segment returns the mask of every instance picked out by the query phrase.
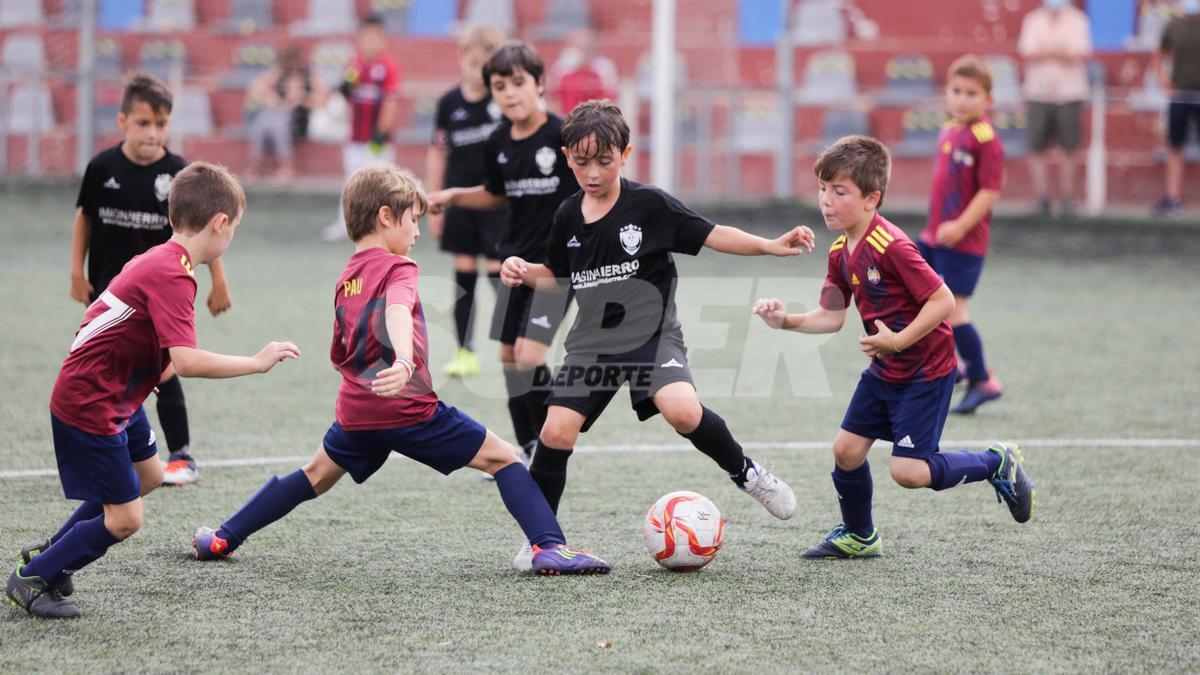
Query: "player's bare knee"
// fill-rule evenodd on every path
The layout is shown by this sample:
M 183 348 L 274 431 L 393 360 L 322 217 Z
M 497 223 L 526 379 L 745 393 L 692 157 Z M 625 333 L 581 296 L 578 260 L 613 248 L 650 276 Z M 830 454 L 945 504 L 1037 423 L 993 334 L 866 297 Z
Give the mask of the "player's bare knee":
M 835 462 L 841 469 L 849 471 L 859 468 L 862 464 L 865 458 L 858 448 L 851 444 L 840 442 L 835 440 L 833 447 L 833 453 Z
M 909 462 L 899 462 L 893 461 L 890 466 L 890 473 L 893 480 L 902 487 L 909 489 L 916 489 L 926 487 L 929 481 L 927 466 L 917 461 Z
M 573 448 L 578 437 L 579 431 L 562 425 L 554 424 L 553 421 L 548 421 L 541 431 L 539 437 L 542 443 L 551 448 L 555 448 L 564 449 Z
M 130 537 L 138 531 L 143 526 L 143 515 L 140 510 L 134 513 L 120 513 L 106 514 L 104 521 L 105 528 L 115 537 L 120 540 L 124 540 Z
M 667 422 L 680 434 L 687 434 L 693 432 L 699 427 L 703 414 L 703 407 L 697 402 L 692 405 L 684 404 L 671 406 L 661 411 Z

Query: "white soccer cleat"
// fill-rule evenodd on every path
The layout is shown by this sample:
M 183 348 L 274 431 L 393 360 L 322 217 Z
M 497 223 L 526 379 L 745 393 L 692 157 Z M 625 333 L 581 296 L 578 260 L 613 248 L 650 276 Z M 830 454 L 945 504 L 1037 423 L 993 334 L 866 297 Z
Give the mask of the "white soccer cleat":
M 533 557 L 533 551 L 530 543 L 527 541 L 522 544 L 522 546 L 514 557 L 512 563 L 513 568 L 519 572 L 523 573 L 532 571 L 533 567 L 532 559 Z
M 163 481 L 163 486 L 182 486 L 197 483 L 200 479 L 197 467 L 195 461 L 189 458 L 175 459 L 164 464 Z
M 755 462 L 751 461 L 751 466 L 746 472 L 746 480 L 740 488 L 762 504 L 772 516 L 784 520 L 789 519 L 796 511 L 797 503 L 793 490 L 785 483 L 772 473 Z

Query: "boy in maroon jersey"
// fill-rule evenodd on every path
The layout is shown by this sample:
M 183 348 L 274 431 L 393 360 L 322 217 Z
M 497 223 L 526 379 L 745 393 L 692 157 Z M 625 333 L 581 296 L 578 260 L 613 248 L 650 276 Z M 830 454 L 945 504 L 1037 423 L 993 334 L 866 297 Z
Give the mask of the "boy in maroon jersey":
M 941 276 L 954 296 L 955 304 L 948 318 L 957 351 L 964 362 L 968 388 L 962 400 L 951 412 L 957 414 L 971 414 L 981 405 L 1002 396 L 1002 387 L 986 366 L 982 340 L 969 315 L 967 305 L 980 277 L 989 245 L 991 211 L 1003 182 L 1004 149 L 985 113 L 992 102 L 992 78 L 989 67 L 977 56 L 967 55 L 956 60 L 949 69 L 946 91 L 947 104 L 951 117 L 939 134 L 927 226 L 919 236 L 918 249 L 933 270 Z
M 291 342 L 271 342 L 253 357 L 222 355 L 196 349 L 193 306 L 197 290 L 193 267 L 217 260 L 229 246 L 246 204 L 241 185 L 222 167 L 197 161 L 178 173 L 170 185 L 169 219 L 173 232 L 170 240 L 132 259 L 89 307 L 55 383 L 50 400 L 52 430 L 60 479 L 67 499 L 84 500 L 58 532 L 46 542 L 24 549 L 21 563 L 7 581 L 6 594 L 10 603 L 38 616 L 53 618 L 79 617 L 79 606 L 64 598 L 75 590 L 71 574 L 103 556 L 108 548 L 134 534 L 144 521 L 141 497 L 161 485 L 164 471 L 156 456 L 156 445 L 141 405 L 170 365 L 183 377 L 224 378 L 266 372 L 284 359 L 299 357 L 299 350 Z
M 833 444 L 835 467 L 832 475 L 844 521 L 803 555 L 808 559 L 873 557 L 880 555 L 882 542 L 870 516 L 873 485 L 867 455 L 876 438 L 894 442 L 890 474 L 903 487 L 941 490 L 976 481 L 989 480 L 1019 523 L 1028 521 L 1033 511 L 1033 484 L 1023 470 L 1018 446 L 995 443 L 983 452 L 940 452 L 939 442 L 956 376 L 953 336 L 946 319 L 954 308 L 954 296 L 904 233 L 877 213 L 886 189 L 892 161 L 886 148 L 877 140 L 859 135 L 842 138 L 819 157 L 814 170 L 819 180 L 819 200 L 828 230 L 842 233 L 830 248 L 827 275 L 820 297 L 820 307 L 803 314 L 789 314 L 778 299 L 760 299 L 753 310 L 771 327 L 807 333 L 834 333 L 842 327 L 852 297 L 867 331 L 859 339 L 861 349 L 871 360 L 858 385 Z
M 428 342 L 425 319 L 417 291 L 418 267 L 407 255 L 419 234 L 418 221 L 427 209 L 425 192 L 411 173 L 388 163 L 361 168 L 352 175 L 343 192 L 347 233 L 357 246 L 334 290 L 335 324 L 331 360 L 342 375 L 334 421 L 310 463 L 282 478 L 272 477 L 240 510 L 215 530 L 203 526 L 196 531 L 193 543 L 197 560 L 224 559 L 255 532 L 286 515 L 299 504 L 326 492 L 346 473 L 361 484 L 383 465 L 392 452 L 398 452 L 445 474 L 467 466 L 493 475 L 505 505 L 533 545 L 533 569 L 543 575 L 607 573 L 610 569 L 606 562 L 582 549 L 567 547 L 554 513 L 511 446 L 464 413 L 440 401 L 432 388 L 428 364 Z

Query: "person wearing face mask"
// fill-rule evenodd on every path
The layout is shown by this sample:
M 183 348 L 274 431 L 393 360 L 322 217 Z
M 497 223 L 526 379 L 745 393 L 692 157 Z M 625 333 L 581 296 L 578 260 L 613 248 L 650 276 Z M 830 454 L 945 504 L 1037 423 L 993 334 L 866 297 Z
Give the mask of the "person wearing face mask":
M 1088 94 L 1086 61 L 1092 54 L 1090 23 L 1085 13 L 1072 6 L 1070 0 L 1043 0 L 1043 6 L 1029 13 L 1024 19 L 1017 48 L 1026 65 L 1023 91 L 1027 104 L 1031 178 L 1038 193 L 1040 211 L 1044 215 L 1051 214 L 1052 202 L 1048 172 L 1050 155 L 1056 145 L 1058 150 L 1060 214 L 1069 216 L 1074 210 L 1075 170 L 1079 163 L 1078 151 L 1081 145 L 1081 107 Z
M 1182 208 L 1181 193 L 1184 169 L 1183 148 L 1187 141 L 1189 124 L 1195 124 L 1200 134 L 1200 0 L 1181 0 L 1179 6 L 1184 14 L 1172 20 L 1164 29 L 1159 50 L 1155 52 L 1152 64 L 1153 72 L 1158 73 L 1163 89 L 1170 92 L 1167 135 L 1168 147 L 1166 170 L 1166 193 L 1156 206 L 1156 214 L 1168 217 L 1177 215 Z M 1169 77 L 1164 69 L 1164 55 L 1171 60 Z

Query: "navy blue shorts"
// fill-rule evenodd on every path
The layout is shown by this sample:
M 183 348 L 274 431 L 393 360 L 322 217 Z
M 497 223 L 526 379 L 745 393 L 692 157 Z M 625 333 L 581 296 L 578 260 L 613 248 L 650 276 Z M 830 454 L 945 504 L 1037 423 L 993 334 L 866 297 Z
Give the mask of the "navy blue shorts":
M 955 296 L 972 296 L 983 269 L 985 257 L 940 247 L 932 247 L 925 243 L 918 241 L 919 251 L 935 272 L 939 274 Z
M 52 433 L 60 481 L 66 498 L 104 504 L 124 504 L 141 496 L 141 485 L 133 464 L 155 457 L 157 453 L 155 436 L 143 408 L 139 408 L 129 419 L 124 430 L 112 436 L 104 436 L 87 433 L 67 424 L 51 414 Z
M 893 442 L 893 455 L 923 459 L 938 451 L 940 439 L 947 416 L 957 374 L 953 372 L 935 381 L 895 384 L 886 382 L 864 370 L 841 425 L 841 429 L 865 437 Z
M 422 463 L 444 474 L 448 474 L 469 464 L 474 458 L 483 444 L 487 429 L 456 408 L 439 401 L 434 415 L 424 423 L 389 429 L 348 431 L 335 421 L 325 435 L 323 442 L 326 453 L 339 466 L 347 471 L 356 483 L 363 483 L 384 464 L 391 452 L 396 452 Z

